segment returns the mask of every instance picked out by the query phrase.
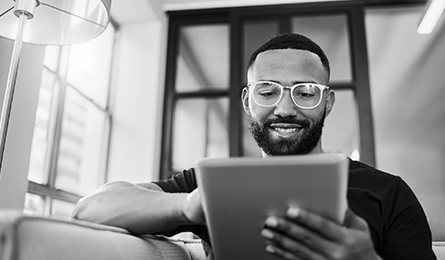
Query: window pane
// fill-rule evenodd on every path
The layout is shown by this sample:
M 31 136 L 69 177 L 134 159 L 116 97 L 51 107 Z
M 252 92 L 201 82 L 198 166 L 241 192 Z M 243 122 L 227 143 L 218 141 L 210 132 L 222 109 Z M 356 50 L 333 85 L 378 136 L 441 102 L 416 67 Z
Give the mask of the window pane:
M 80 44 L 70 46 L 68 62 L 67 79 L 68 83 L 81 91 L 85 95 L 97 102 L 102 108 L 105 108 L 107 103 L 107 95 L 109 86 L 109 82 L 114 36 L 114 30 L 113 26 L 108 26 L 106 30 L 99 36 L 93 40 Z
M 257 20 L 253 21 L 249 21 L 244 24 L 244 56 L 242 69 L 242 73 L 244 81 L 243 82 L 247 83 L 246 74 L 249 59 L 254 51 L 262 44 L 279 33 L 279 25 L 276 20 L 272 21 L 266 21 L 262 20 L 258 21 Z
M 349 90 L 336 90 L 335 93 L 336 100 L 333 108 L 330 114 L 326 119 L 323 134 L 323 147 L 326 152 L 339 152 L 352 157 L 355 159 L 359 159 L 359 139 L 358 116 L 358 112 L 353 91 Z
M 189 26 L 181 28 L 179 46 L 179 51 L 177 59 L 176 91 L 181 92 L 194 91 L 204 89 L 227 89 L 229 84 L 229 25 L 202 25 L 200 26 Z
M 190 99 L 180 100 L 177 102 L 174 116 L 173 137 L 173 170 L 180 170 L 191 167 L 195 159 L 206 157 L 229 157 L 228 125 L 228 115 L 229 103 L 227 98 L 221 99 Z
M 54 199 L 52 202 L 51 215 L 54 215 L 59 217 L 71 219 L 71 213 L 73 212 L 75 205 L 75 204 L 68 202 L 63 201 Z
M 331 82 L 335 81 L 346 82 L 352 82 L 352 72 L 348 30 L 347 18 L 346 14 L 333 14 L 331 15 L 322 15 L 300 16 L 292 18 L 292 32 L 300 33 L 310 38 L 318 44 L 324 50 L 330 61 L 331 71 Z
M 103 182 L 103 157 L 105 152 L 106 132 L 106 114 L 93 105 L 86 99 L 69 86 L 66 93 L 59 152 L 56 182 L 56 187 L 68 191 L 82 195 L 85 195 L 92 192 L 100 186 Z
M 59 88 L 58 82 L 53 74 L 45 68 L 43 71 L 41 87 L 39 93 L 39 99 L 36 114 L 36 118 L 33 136 L 28 179 L 35 182 L 43 184 L 47 183 L 48 174 L 47 163 L 51 147 L 55 113 L 54 106 L 56 101 L 57 91 Z
M 44 215 L 44 198 L 38 195 L 33 194 L 29 193 L 25 193 L 25 198 L 24 213 L 34 215 Z
M 59 46 L 47 46 L 46 48 L 45 46 L 44 65 L 49 69 L 54 72 L 56 72 L 58 68 L 60 55 L 60 50 L 61 50 Z
M 260 157 L 262 154 L 260 148 L 258 147 L 256 142 L 252 136 L 249 129 L 248 128 L 248 116 L 243 110 L 242 113 L 242 123 L 243 129 L 242 133 L 243 135 L 243 156 L 246 157 Z

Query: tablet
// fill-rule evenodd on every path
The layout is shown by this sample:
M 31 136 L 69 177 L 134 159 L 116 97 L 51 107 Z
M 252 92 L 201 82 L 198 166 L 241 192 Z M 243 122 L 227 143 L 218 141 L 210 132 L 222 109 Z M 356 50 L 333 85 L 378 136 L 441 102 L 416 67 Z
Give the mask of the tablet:
M 266 218 L 271 215 L 284 216 L 289 206 L 297 206 L 323 215 L 336 222 L 342 223 L 347 207 L 346 197 L 349 161 L 346 156 L 339 154 L 320 154 L 318 155 L 283 156 L 260 158 L 234 158 L 200 159 L 195 162 L 196 176 L 213 250 L 216 260 L 256 259 L 267 260 L 277 258 L 265 251 L 266 242 L 260 235 Z

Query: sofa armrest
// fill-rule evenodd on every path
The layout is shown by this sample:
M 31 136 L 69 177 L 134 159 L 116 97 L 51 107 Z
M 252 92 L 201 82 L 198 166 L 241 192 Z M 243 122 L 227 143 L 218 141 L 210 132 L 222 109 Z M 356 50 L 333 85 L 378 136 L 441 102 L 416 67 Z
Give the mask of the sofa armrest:
M 433 244 L 433 250 L 436 255 L 437 259 L 438 260 L 445 260 L 445 241 L 434 241 Z
M 134 260 L 159 260 L 163 259 L 186 260 L 197 260 L 206 259 L 199 240 L 177 240 L 149 235 L 141 236 L 135 236 L 123 229 L 75 220 L 66 220 L 25 215 L 21 212 L 1 209 L 0 214 L 0 260 L 52 260 L 67 259 L 98 260 L 102 259 L 113 260 L 129 259 Z

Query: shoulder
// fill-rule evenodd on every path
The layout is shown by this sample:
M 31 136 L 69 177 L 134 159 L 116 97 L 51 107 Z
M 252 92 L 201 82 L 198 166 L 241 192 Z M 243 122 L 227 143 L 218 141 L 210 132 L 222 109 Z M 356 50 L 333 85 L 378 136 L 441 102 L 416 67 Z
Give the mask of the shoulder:
M 417 207 L 418 201 L 413 191 L 401 177 L 390 173 L 385 172 L 360 162 L 351 160 L 349 168 L 348 193 L 348 197 L 352 200 L 361 200 L 373 201 L 380 205 L 379 207 L 393 207 L 396 205 L 399 207 L 407 206 L 415 204 Z
M 356 214 L 365 219 L 370 228 L 376 250 L 386 259 L 430 259 L 431 251 L 431 232 L 425 214 L 421 205 L 414 193 L 405 181 L 400 177 L 377 169 L 363 163 L 351 160 L 349 169 L 348 200 L 349 206 Z
M 358 161 L 350 160 L 349 170 L 349 174 L 348 189 L 358 189 L 365 190 L 371 192 L 380 197 L 385 197 L 392 193 L 397 189 L 404 189 L 409 188 L 405 182 L 398 176 L 385 172 L 363 163 Z
M 369 211 L 371 207 L 380 212 L 381 216 L 387 221 L 403 211 L 415 213 L 414 212 L 424 215 L 423 210 L 415 194 L 405 181 L 400 177 L 377 169 L 363 163 L 351 160 L 349 172 L 348 191 L 348 201 L 355 207 L 361 207 L 359 204 L 367 205 L 368 208 L 362 210 Z

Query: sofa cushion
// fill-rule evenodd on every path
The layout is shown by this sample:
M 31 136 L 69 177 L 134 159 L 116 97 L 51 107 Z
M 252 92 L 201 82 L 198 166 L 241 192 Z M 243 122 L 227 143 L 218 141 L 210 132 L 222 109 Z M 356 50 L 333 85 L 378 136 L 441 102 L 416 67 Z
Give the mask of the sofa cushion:
M 445 242 L 433 242 L 433 250 L 436 255 L 437 259 L 438 260 L 445 260 Z
M 0 210 L 0 260 L 50 260 L 69 259 L 98 260 L 102 259 L 113 260 L 129 259 L 140 260 L 158 260 L 162 259 L 185 260 L 194 260 L 206 259 L 203 251 L 196 250 L 191 253 L 187 244 L 200 245 L 199 241 L 188 241 L 174 240 L 148 235 L 142 237 L 133 235 L 122 229 L 80 221 L 39 217 L 26 215 L 20 212 L 8 210 Z

